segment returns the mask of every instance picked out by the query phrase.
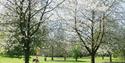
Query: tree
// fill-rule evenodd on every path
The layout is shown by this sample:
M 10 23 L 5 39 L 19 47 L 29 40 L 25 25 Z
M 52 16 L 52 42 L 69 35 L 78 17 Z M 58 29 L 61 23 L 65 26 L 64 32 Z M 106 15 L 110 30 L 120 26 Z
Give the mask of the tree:
M 79 38 L 83 44 L 82 43 L 83 47 L 85 47 L 89 53 L 91 57 L 91 63 L 95 63 L 95 57 L 96 53 L 100 46 L 104 43 L 104 39 L 106 31 L 107 18 L 108 17 L 113 13 L 115 9 L 113 8 L 117 8 L 115 6 L 118 2 L 114 0 L 110 1 L 112 0 L 89 0 L 91 1 L 82 0 L 84 1 L 80 0 L 71 0 L 66 3 L 70 3 L 69 7 L 67 7 L 67 5 L 63 8 L 67 9 L 69 12 L 70 13 L 66 12 L 66 17 L 70 17 L 66 19 L 70 22 L 70 24 L 70 25 L 74 25 L 74 27 L 73 27 Z M 74 24 L 71 24 L 72 22 L 73 20 L 74 22 Z M 85 3 L 80 3 L 82 2 L 87 2 Z M 68 14 L 70 15 L 67 15 Z
M 75 45 L 77 46 L 73 47 L 72 51 L 72 55 L 74 59 L 75 57 L 75 61 L 78 61 L 78 57 L 79 59 L 82 55 L 81 54 L 81 47 L 80 49 L 79 45 Z
M 24 45 L 23 46 L 23 51 L 25 59 L 25 63 L 29 63 L 29 59 L 31 52 L 30 54 L 31 50 L 31 44 L 34 43 L 32 40 L 34 36 L 39 29 L 41 24 L 43 24 L 43 22 L 47 19 L 49 18 L 46 18 L 45 19 L 45 14 L 47 16 L 46 17 L 50 17 L 48 16 L 47 15 L 47 13 L 50 12 L 60 5 L 62 2 L 63 4 L 63 1 L 59 2 L 61 3 L 55 2 L 59 4 L 57 4 L 52 7 L 52 0 L 40 1 L 42 0 L 19 0 L 21 1 L 17 0 L 7 0 L 5 5 L 4 5 L 7 10 L 8 11 L 9 11 L 7 16 L 10 16 L 8 17 L 12 16 L 11 17 L 10 20 L 6 20 L 12 22 L 14 18 L 15 22 L 16 23 L 12 23 L 17 26 L 15 26 L 16 28 L 14 29 L 19 30 L 18 38 L 19 36 L 20 38 L 20 44 Z M 35 23 L 33 22 L 36 21 Z
M 9 45 L 7 46 L 5 46 L 6 52 L 5 53 L 10 56 L 19 57 L 23 55 L 23 47 L 22 49 L 23 45 L 19 43 L 21 42 L 17 40 L 20 40 L 20 37 L 18 37 L 18 32 L 19 34 L 18 30 L 14 32 L 13 31 L 13 35 L 9 37 L 7 38 L 9 38 L 6 43 Z M 36 53 L 36 51 L 35 51 L 37 47 L 41 47 L 40 48 L 44 46 L 45 46 L 45 44 L 47 40 L 47 34 L 48 36 L 47 27 L 44 25 L 42 25 L 42 29 L 40 26 L 40 28 L 36 33 L 34 36 L 33 38 L 32 36 L 32 41 L 34 42 L 30 45 L 32 45 L 31 49 L 30 53 L 31 51 L 31 55 L 35 55 Z
M 124 45 L 125 47 L 124 39 L 125 37 L 124 36 L 125 32 L 124 34 L 125 28 L 124 30 L 124 25 L 120 25 L 118 32 L 119 33 L 115 35 L 117 35 L 116 39 L 118 40 L 115 42 L 117 45 L 117 49 L 115 51 L 117 55 L 118 52 L 118 57 L 122 57 L 121 58 L 124 62 L 125 56 L 124 50 L 125 52 Z M 115 48 L 116 48 L 116 47 L 115 46 Z
M 66 43 L 65 43 L 65 37 L 66 37 L 65 31 L 63 27 L 64 24 L 61 20 L 58 20 L 58 19 L 57 20 L 53 20 L 50 24 L 51 27 L 50 27 L 50 38 L 49 38 L 51 41 L 50 41 L 51 43 L 49 43 L 51 47 L 51 52 L 53 52 L 51 53 L 51 58 L 53 60 L 53 56 L 60 56 L 61 55 L 64 56 L 64 60 L 66 60 L 66 49 L 65 49 Z M 58 53 L 54 51 L 58 51 Z M 56 55 L 55 54 L 56 54 Z M 57 55 L 58 54 L 58 55 Z
M 104 39 L 105 42 L 104 45 L 103 45 L 109 56 L 110 62 L 112 62 L 112 58 L 114 50 L 118 50 L 118 44 L 115 43 L 118 41 L 119 34 L 117 30 L 119 29 L 119 25 L 117 20 L 115 19 L 114 21 L 114 18 L 110 18 L 112 17 L 106 19 L 108 19 L 107 27 L 106 25 L 106 30 L 107 30 L 105 34 L 105 39 L 104 37 L 105 41 Z M 112 24 L 111 25 L 111 23 L 112 23 Z

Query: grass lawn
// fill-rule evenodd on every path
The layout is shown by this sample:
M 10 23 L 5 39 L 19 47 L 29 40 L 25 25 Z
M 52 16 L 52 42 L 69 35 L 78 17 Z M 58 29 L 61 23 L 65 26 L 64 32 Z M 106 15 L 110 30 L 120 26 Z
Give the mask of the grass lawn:
M 43 57 L 39 57 L 40 63 L 90 63 L 90 58 L 89 57 L 85 57 L 78 59 L 78 62 L 74 61 L 76 60 L 72 58 L 67 58 L 67 61 L 64 61 L 63 58 L 59 57 L 55 57 L 53 62 L 52 60 L 51 62 L 51 58 L 47 58 L 47 61 L 45 62 Z M 0 63 L 24 63 L 24 61 L 21 57 L 21 59 L 17 58 L 12 58 L 8 57 L 0 56 Z M 96 63 L 98 63 L 109 62 L 109 58 L 107 57 L 106 56 L 104 60 L 103 61 L 101 57 L 96 57 Z M 117 58 L 113 58 L 113 62 L 122 62 Z M 34 63 L 32 61 L 33 57 L 30 59 L 30 63 Z

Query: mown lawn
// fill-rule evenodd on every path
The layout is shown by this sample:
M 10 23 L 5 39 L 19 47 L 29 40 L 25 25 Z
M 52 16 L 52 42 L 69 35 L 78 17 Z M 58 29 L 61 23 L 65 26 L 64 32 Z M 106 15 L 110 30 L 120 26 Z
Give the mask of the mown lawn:
M 90 58 L 89 57 L 85 57 L 78 59 L 78 62 L 74 61 L 76 60 L 72 58 L 67 58 L 67 61 L 64 61 L 63 58 L 59 57 L 55 57 L 53 62 L 52 60 L 51 62 L 51 58 L 47 58 L 47 61 L 46 62 L 44 61 L 44 57 L 39 57 L 40 63 L 85 63 L 90 63 Z M 0 56 L 0 63 L 24 63 L 24 62 L 23 58 L 19 59 L 20 58 L 12 58 L 8 57 Z M 109 58 L 107 57 L 106 56 L 104 60 L 103 61 L 101 57 L 96 57 L 96 63 L 98 63 L 109 62 Z M 113 62 L 120 62 L 122 61 L 118 58 L 113 58 Z M 30 63 L 34 63 L 32 61 L 33 57 L 30 59 Z

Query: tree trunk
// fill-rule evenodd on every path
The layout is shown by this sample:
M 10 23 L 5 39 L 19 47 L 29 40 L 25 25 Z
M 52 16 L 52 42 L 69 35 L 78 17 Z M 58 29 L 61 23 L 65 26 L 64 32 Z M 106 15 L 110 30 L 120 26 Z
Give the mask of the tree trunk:
M 109 51 L 108 51 L 110 63 L 112 63 L 112 53 Z
M 104 60 L 104 55 L 102 55 L 102 60 Z
M 93 54 L 95 53 L 91 54 L 91 63 L 95 63 L 95 54 Z
M 51 59 L 53 62 L 54 58 L 53 59 L 54 52 L 54 47 L 52 45 L 52 54 Z
M 25 44 L 24 52 L 25 62 L 25 63 L 29 63 L 30 51 L 29 43 Z
M 66 61 L 66 56 L 64 56 L 64 61 Z
M 75 59 L 76 63 L 78 60 L 77 56 Z
M 110 54 L 110 63 L 112 63 L 112 54 L 110 52 L 109 56 Z
M 47 61 L 47 57 L 44 57 L 44 61 Z
M 25 55 L 25 63 L 29 63 L 29 51 L 24 51 L 26 52 Z
M 30 42 L 30 39 L 28 38 L 29 39 L 25 39 L 24 36 L 21 40 L 23 44 L 24 42 L 23 52 L 24 50 L 24 57 L 25 63 L 29 63 L 30 53 L 30 44 L 29 46 Z

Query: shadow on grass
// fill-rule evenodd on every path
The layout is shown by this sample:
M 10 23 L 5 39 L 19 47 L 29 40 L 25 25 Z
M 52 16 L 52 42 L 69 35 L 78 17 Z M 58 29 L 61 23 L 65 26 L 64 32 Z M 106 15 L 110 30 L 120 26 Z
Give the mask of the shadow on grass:
M 24 58 L 22 56 L 12 55 L 14 56 L 10 55 L 0 55 L 0 56 L 8 58 L 20 58 L 18 59 Z
M 102 62 L 105 63 L 125 63 L 125 62 Z
M 67 61 L 61 60 L 53 60 L 53 62 L 86 62 L 88 61 L 83 61 L 77 60 L 79 61 L 69 60 L 65 60 Z M 50 61 L 52 60 L 47 60 Z

